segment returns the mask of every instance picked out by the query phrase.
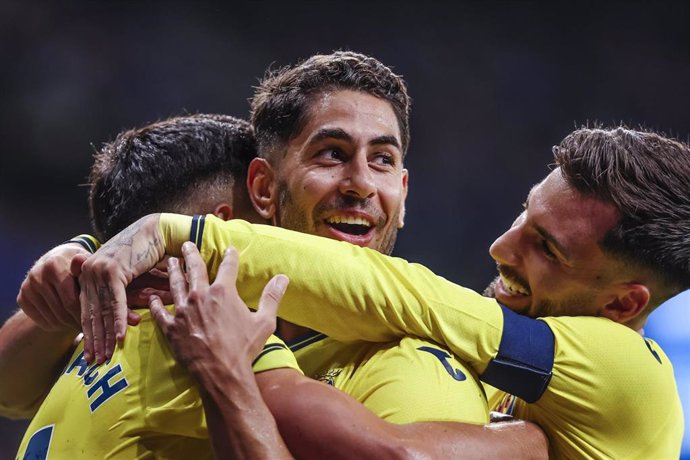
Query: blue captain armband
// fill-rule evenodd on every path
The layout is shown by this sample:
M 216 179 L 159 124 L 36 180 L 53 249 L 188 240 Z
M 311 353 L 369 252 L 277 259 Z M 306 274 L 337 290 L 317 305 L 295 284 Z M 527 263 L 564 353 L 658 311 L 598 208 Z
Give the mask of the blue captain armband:
M 552 331 L 545 322 L 529 318 L 518 314 L 501 305 L 503 313 L 504 323 L 500 346 L 497 355 L 489 364 L 479 379 L 501 390 L 514 395 L 529 403 L 536 402 L 542 395 L 548 386 L 552 375 L 555 347 L 555 339 Z
M 72 243 L 77 243 L 92 254 L 96 252 L 101 245 L 101 243 L 94 237 L 90 235 L 86 234 L 80 234 L 64 242 L 63 244 Z

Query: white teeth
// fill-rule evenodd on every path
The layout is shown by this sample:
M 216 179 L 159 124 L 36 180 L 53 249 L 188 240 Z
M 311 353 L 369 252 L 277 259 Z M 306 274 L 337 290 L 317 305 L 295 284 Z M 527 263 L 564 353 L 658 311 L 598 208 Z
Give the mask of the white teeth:
M 512 294 L 530 295 L 529 290 L 518 285 L 509 280 L 501 275 L 501 281 L 506 290 Z
M 334 223 L 336 224 L 341 223 L 355 225 L 360 225 L 370 227 L 371 223 L 363 218 L 359 217 L 349 216 L 331 216 L 325 220 L 329 223 Z

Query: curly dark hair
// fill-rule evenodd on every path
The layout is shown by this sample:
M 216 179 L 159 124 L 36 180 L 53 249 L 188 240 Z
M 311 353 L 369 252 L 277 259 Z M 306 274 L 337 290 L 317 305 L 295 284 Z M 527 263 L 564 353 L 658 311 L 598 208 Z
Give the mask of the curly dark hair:
M 621 216 L 618 225 L 608 232 L 601 245 L 604 250 L 622 257 L 625 262 L 650 269 L 666 288 L 670 296 L 690 287 L 690 149 L 687 144 L 653 132 L 632 130 L 622 126 L 613 128 L 579 129 L 567 136 L 554 150 L 555 160 L 567 182 L 581 193 L 615 205 Z
M 95 156 L 89 179 L 90 188 L 89 203 L 93 227 L 99 239 L 106 240 L 142 216 L 156 212 L 172 212 L 189 213 L 202 206 L 203 197 L 227 196 L 235 183 L 242 184 L 234 190 L 243 190 L 249 164 L 256 155 L 256 144 L 251 125 L 247 122 L 230 116 L 207 114 L 195 114 L 171 118 L 120 133 L 113 142 L 105 144 Z
M 397 119 L 401 136 L 403 155 L 406 151 L 410 141 L 409 126 L 409 115 L 411 102 L 404 80 L 375 58 L 348 51 L 338 51 L 328 55 L 315 55 L 295 65 L 268 72 L 258 86 L 251 101 L 251 121 L 255 130 L 260 154 L 264 156 L 282 148 L 303 129 L 308 120 L 310 105 L 314 97 L 324 93 L 344 89 L 360 91 L 388 101 L 391 105 Z

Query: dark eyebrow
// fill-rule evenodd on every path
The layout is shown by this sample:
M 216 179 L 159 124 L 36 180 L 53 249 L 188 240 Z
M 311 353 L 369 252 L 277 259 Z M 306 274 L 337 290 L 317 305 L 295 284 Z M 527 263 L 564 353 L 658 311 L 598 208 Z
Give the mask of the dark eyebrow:
M 338 128 L 324 128 L 316 132 L 309 141 L 310 144 L 316 143 L 326 139 L 334 139 L 349 142 L 353 142 L 352 136 L 342 129 Z M 369 141 L 369 145 L 391 145 L 399 149 L 401 148 L 400 143 L 396 137 L 391 135 L 383 135 L 374 138 Z
M 312 144 L 321 141 L 325 139 L 334 139 L 352 142 L 352 138 L 347 132 L 342 129 L 338 128 L 325 128 L 320 130 L 312 136 L 308 143 Z
M 384 136 L 379 136 L 373 139 L 369 143 L 369 145 L 383 145 L 381 144 L 391 145 L 399 149 L 401 148 L 398 140 L 395 136 L 389 135 L 382 135 Z

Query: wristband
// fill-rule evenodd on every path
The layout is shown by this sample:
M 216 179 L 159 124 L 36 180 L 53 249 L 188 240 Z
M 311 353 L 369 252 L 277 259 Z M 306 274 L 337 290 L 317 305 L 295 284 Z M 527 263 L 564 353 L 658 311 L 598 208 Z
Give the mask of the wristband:
M 72 243 L 77 243 L 81 245 L 85 249 L 92 254 L 96 252 L 101 245 L 98 239 L 90 235 L 86 234 L 80 234 L 64 242 L 63 244 Z

